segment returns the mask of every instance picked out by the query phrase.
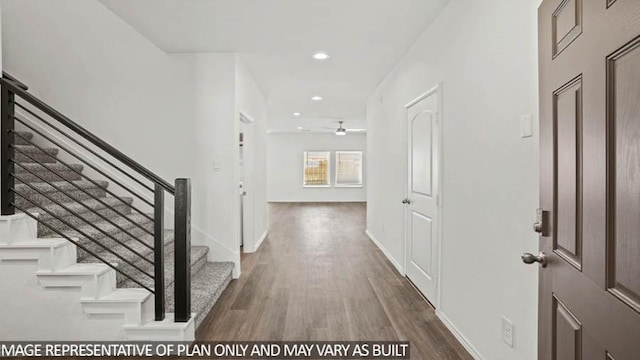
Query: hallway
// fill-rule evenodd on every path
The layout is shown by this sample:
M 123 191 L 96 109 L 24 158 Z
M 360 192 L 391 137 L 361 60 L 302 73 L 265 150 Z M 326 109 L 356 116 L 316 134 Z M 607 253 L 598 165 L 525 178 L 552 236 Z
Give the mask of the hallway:
M 196 337 L 199 341 L 286 341 L 410 340 L 412 359 L 471 359 L 471 357 L 439 320 L 428 304 L 424 301 L 407 280 L 399 275 L 383 254 L 365 234 L 366 205 L 362 203 L 271 203 L 269 209 L 269 236 L 256 253 L 242 255 L 242 276 L 231 283 L 197 332 Z

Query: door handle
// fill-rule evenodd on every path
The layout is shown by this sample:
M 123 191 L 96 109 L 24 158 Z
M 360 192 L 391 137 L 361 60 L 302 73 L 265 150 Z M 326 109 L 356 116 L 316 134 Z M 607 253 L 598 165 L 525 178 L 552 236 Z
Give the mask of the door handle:
M 413 202 L 408 198 L 404 199 L 402 201 L 403 204 L 410 204 Z
M 524 253 L 521 257 L 523 262 L 526 264 L 540 263 L 541 267 L 545 268 L 547 265 L 547 258 L 545 253 L 541 251 L 537 256 L 530 253 Z

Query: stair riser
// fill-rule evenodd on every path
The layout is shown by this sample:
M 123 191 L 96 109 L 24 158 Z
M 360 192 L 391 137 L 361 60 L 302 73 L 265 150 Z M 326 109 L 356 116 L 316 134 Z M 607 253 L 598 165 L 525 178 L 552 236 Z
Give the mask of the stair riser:
M 198 259 L 195 259 L 195 262 L 191 264 L 192 271 L 192 275 L 198 272 L 207 262 L 207 254 L 206 254 Z
M 20 179 L 27 183 L 47 182 L 72 181 L 82 180 L 82 176 L 79 174 L 71 170 L 65 170 L 54 172 L 46 170 L 38 171 L 33 171 L 34 175 L 30 173 L 25 170 L 19 168 L 19 166 L 15 166 L 16 172 L 16 176 Z M 16 183 L 22 183 L 22 181 L 16 179 Z
M 102 198 L 106 197 L 106 190 L 99 188 L 85 189 L 90 194 L 88 194 L 81 190 L 71 190 L 67 192 L 69 195 L 56 191 L 46 193 L 47 197 L 62 203 L 72 202 L 89 199 L 93 196 L 94 197 Z M 26 207 L 43 206 L 55 204 L 53 201 L 38 193 L 31 189 L 27 189 L 25 194 L 32 202 L 26 200 L 19 196 L 16 196 L 16 203 L 21 207 Z
M 57 161 L 55 157 L 55 153 L 48 152 L 54 157 L 47 155 L 49 154 L 39 151 L 21 153 L 18 149 L 15 152 L 15 161 L 19 163 L 54 163 Z
M 92 211 L 84 208 L 79 212 L 77 212 L 84 220 L 66 211 L 61 217 L 65 221 L 76 227 L 87 225 L 87 222 L 92 223 L 104 221 L 104 219 Z M 45 214 L 40 216 L 40 220 L 52 226 L 56 229 L 65 231 L 73 229 L 69 226 L 65 225 L 62 221 L 58 220 L 47 214 Z M 104 208 L 96 211 L 107 219 L 113 219 L 120 216 L 115 211 Z M 54 235 L 57 234 L 45 226 L 39 223 L 38 230 L 38 236 L 43 237 Z M 112 207 L 117 211 L 124 215 L 128 215 L 131 214 L 131 207 L 125 204 L 121 204 Z
M 106 251 L 103 247 L 97 244 L 103 244 L 107 249 L 112 249 L 119 245 L 117 242 L 103 233 L 94 231 L 93 241 L 82 235 L 78 236 L 80 245 L 84 246 L 90 251 L 96 253 Z M 120 242 L 128 245 L 138 251 L 141 255 L 146 256 L 153 251 L 139 244 L 134 244 L 135 240 L 125 233 L 117 229 L 106 231 Z M 120 226 L 137 238 L 143 238 L 146 233 L 142 229 L 130 223 Z M 83 249 L 82 249 L 78 249 L 78 262 L 100 262 Z M 138 257 L 129 251 L 125 249 L 119 254 L 127 259 L 134 258 Z M 150 222 L 139 224 L 151 231 L 152 224 Z M 114 262 L 121 263 L 122 259 L 118 259 Z

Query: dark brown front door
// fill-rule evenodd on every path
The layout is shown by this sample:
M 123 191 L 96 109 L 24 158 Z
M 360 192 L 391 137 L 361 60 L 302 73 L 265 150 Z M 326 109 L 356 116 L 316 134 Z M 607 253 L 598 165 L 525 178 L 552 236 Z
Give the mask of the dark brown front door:
M 546 254 L 548 266 L 540 268 L 539 319 L 539 359 L 550 360 L 599 359 L 640 360 L 640 0 L 545 0 L 539 10 L 540 130 L 541 189 L 540 200 L 541 208 L 549 214 L 540 239 L 540 250 Z

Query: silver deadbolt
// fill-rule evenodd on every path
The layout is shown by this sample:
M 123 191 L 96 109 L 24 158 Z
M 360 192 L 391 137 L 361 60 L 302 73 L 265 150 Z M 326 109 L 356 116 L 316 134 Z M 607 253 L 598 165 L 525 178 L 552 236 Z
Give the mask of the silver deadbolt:
M 548 211 L 545 211 L 539 208 L 536 213 L 536 221 L 533 225 L 533 230 L 538 233 L 542 236 L 549 236 L 549 217 L 550 215 Z
M 543 268 L 547 266 L 547 260 L 546 255 L 545 253 L 541 251 L 537 256 L 530 253 L 524 253 L 521 257 L 523 262 L 527 264 L 540 263 L 541 267 L 543 267 Z
M 533 230 L 537 233 L 542 233 L 543 229 L 543 226 L 541 222 L 535 222 L 533 225 Z

